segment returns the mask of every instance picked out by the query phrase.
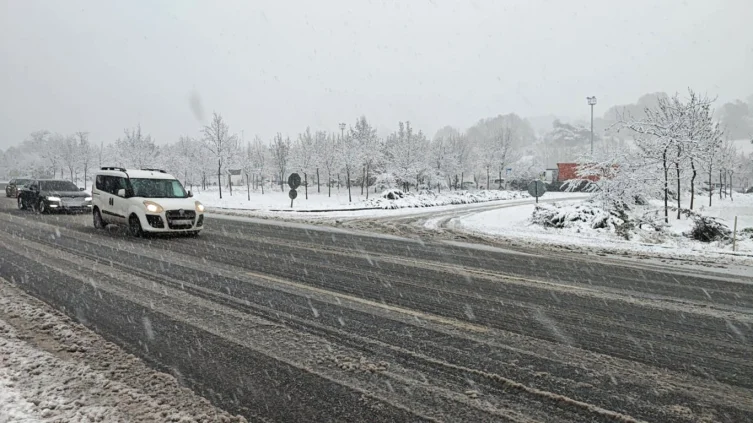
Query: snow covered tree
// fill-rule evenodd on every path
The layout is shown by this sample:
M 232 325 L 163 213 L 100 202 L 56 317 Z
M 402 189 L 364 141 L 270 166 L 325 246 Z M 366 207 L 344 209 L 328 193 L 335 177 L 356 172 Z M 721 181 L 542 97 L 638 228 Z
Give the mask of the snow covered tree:
M 182 136 L 175 143 L 165 147 L 165 151 L 162 155 L 164 167 L 180 179 L 182 178 L 184 186 L 190 186 L 193 188 L 195 174 L 192 173 L 201 167 L 201 151 L 203 148 L 201 142 L 189 136 Z
M 363 163 L 364 173 L 362 180 L 362 195 L 365 184 L 366 192 L 366 199 L 370 196 L 368 190 L 369 186 L 370 173 L 382 159 L 382 146 L 380 140 L 377 135 L 377 131 L 369 124 L 365 116 L 361 116 L 356 122 L 355 126 L 351 131 L 351 135 L 356 148 L 358 148 Z
M 289 138 L 283 139 L 281 133 L 277 133 L 270 146 L 270 151 L 273 165 L 276 170 L 281 190 L 284 192 L 284 185 L 286 172 L 288 168 L 290 158 L 291 142 Z
M 50 134 L 50 132 L 46 130 L 42 130 L 38 131 L 32 132 L 27 140 L 39 154 L 41 159 L 43 160 L 43 167 L 51 171 L 52 177 L 55 178 L 61 161 L 61 152 L 62 136 Z
M 78 144 L 74 135 L 63 137 L 61 148 L 61 160 L 62 164 L 68 171 L 71 182 L 75 183 L 74 175 L 74 171 L 77 171 L 79 163 L 79 153 Z
M 676 190 L 673 194 L 677 201 L 677 219 L 681 218 L 681 196 L 684 171 L 690 168 L 691 203 L 694 201 L 697 171 L 696 164 L 702 162 L 711 168 L 718 157 L 717 148 L 722 133 L 718 125 L 713 121 L 710 106 L 712 101 L 689 90 L 689 97 L 684 102 L 677 94 L 672 97 L 658 97 L 656 109 L 645 109 L 643 118 L 637 119 L 629 115 L 619 116 L 619 125 L 635 135 L 635 143 L 645 160 L 647 166 L 661 166 L 663 185 L 664 208 L 665 222 L 668 222 L 668 202 L 671 189 Z M 670 171 L 672 181 L 676 185 L 670 188 Z
M 218 187 L 220 200 L 222 197 L 222 172 L 224 168 L 234 160 L 238 152 L 238 138 L 237 134 L 230 134 L 229 126 L 223 119 L 221 115 L 215 112 L 211 123 L 203 128 L 202 133 L 202 140 L 204 148 L 211 154 L 217 167 Z
M 83 173 L 83 186 L 86 190 L 88 179 L 88 173 L 91 168 L 92 162 L 94 159 L 94 151 L 89 141 L 89 133 L 80 131 L 74 134 L 77 145 L 78 162 Z
M 320 169 L 324 164 L 326 160 L 325 155 L 327 154 L 327 150 L 328 136 L 326 131 L 316 131 L 314 138 L 314 148 L 313 160 L 315 164 L 317 191 L 319 193 L 321 192 L 320 175 Z
M 429 146 L 429 142 L 422 132 L 414 133 L 412 128 L 409 122 L 399 122 L 399 130 L 389 136 L 385 144 L 388 163 L 388 169 L 397 183 L 402 184 L 406 190 L 412 185 L 418 186 L 422 176 L 429 166 L 426 153 Z
M 323 138 L 317 135 L 316 142 L 317 142 L 316 147 L 320 155 L 320 162 L 326 171 L 327 175 L 328 197 L 331 197 L 332 178 L 333 174 L 342 166 L 342 158 L 340 142 L 336 134 L 332 134 Z
M 253 162 L 254 172 L 258 174 L 257 184 L 261 187 L 262 194 L 264 194 L 264 179 L 268 171 L 270 161 L 268 158 L 269 150 L 266 144 L 256 135 L 251 145 L 251 158 Z
M 347 134 L 341 135 L 338 145 L 340 163 L 343 167 L 346 173 L 346 180 L 348 191 L 349 202 L 352 202 L 351 185 L 351 174 L 362 164 L 362 152 L 354 137 L 354 129 L 350 128 Z
M 139 169 L 151 167 L 156 163 L 159 151 L 151 136 L 142 134 L 140 123 L 136 128 L 124 130 L 125 136 L 115 141 L 115 155 L 118 159 L 120 165 L 126 167 L 135 167 Z
M 308 199 L 308 176 L 312 174 L 311 172 L 315 167 L 314 161 L 315 157 L 315 152 L 314 137 L 309 127 L 307 127 L 304 133 L 299 134 L 297 139 L 291 148 L 291 163 L 293 168 L 302 174 L 304 181 L 305 198 Z
M 463 188 L 464 182 L 464 176 L 474 170 L 475 165 L 478 161 L 478 150 L 465 135 L 457 135 L 449 138 L 450 163 L 451 163 L 449 171 L 450 179 L 450 185 L 458 189 L 458 187 Z

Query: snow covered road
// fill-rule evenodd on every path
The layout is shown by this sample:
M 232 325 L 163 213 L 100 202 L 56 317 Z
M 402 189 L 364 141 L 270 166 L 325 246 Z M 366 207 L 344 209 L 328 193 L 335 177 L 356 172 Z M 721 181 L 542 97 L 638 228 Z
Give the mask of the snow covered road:
M 687 272 L 610 262 L 599 257 L 511 251 L 432 240 L 402 239 L 304 225 L 209 218 L 206 231 L 198 238 L 131 239 L 118 230 L 95 231 L 88 216 L 43 216 L 14 211 L 12 202 L 4 200 L 0 218 L 0 276 L 63 311 L 225 409 L 253 421 L 527 421 L 580 422 L 588 421 L 741 422 L 753 414 L 753 345 L 753 296 L 746 278 L 706 271 Z

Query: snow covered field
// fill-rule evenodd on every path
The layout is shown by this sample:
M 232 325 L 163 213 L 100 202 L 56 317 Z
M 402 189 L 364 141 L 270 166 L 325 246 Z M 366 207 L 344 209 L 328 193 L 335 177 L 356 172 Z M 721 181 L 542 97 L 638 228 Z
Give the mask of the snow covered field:
M 0 277 L 0 423 L 68 422 L 73 423 L 104 422 L 202 422 L 206 421 L 242 422 L 246 419 L 232 416 L 214 407 L 206 400 L 183 388 L 173 376 L 151 370 L 144 363 L 38 300 L 27 295 Z
M 447 224 L 451 228 L 477 234 L 524 240 L 555 245 L 572 245 L 649 253 L 683 255 L 716 254 L 735 255 L 745 258 L 753 258 L 753 235 L 741 232 L 746 228 L 753 228 L 753 195 L 735 194 L 734 200 L 714 198 L 712 207 L 697 207 L 702 214 L 719 218 L 732 229 L 734 222 L 734 216 L 738 216 L 737 252 L 733 254 L 731 244 L 718 242 L 706 243 L 691 240 L 681 234 L 691 228 L 693 222 L 685 217 L 680 220 L 670 219 L 670 226 L 663 235 L 644 230 L 645 236 L 635 236 L 629 241 L 606 229 L 592 229 L 586 224 L 576 224 L 571 227 L 562 229 L 548 228 L 530 223 L 534 207 L 533 203 L 470 214 L 453 219 Z M 565 211 L 573 212 L 580 201 L 559 203 L 568 207 Z M 703 204 L 707 199 L 701 198 L 699 203 Z

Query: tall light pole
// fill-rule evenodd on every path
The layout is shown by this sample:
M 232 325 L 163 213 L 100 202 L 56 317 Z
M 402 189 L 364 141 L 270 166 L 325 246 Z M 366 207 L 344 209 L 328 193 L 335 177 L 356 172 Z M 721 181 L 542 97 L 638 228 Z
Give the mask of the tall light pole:
M 591 97 L 587 97 L 588 104 L 590 105 L 591 109 L 591 155 L 593 158 L 593 142 L 594 138 L 593 125 L 593 108 L 595 104 L 596 106 L 597 100 L 595 96 L 589 96 Z
M 344 130 L 346 127 L 346 123 L 339 123 L 339 127 L 341 130 L 341 139 L 344 139 Z

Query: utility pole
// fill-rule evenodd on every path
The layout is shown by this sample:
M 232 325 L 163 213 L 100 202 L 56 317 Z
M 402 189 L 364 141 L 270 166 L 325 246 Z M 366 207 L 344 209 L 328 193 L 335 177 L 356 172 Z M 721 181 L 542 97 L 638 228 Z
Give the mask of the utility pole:
M 593 144 L 594 140 L 593 121 L 593 109 L 597 102 L 597 100 L 595 96 L 589 96 L 591 97 L 587 97 L 588 104 L 590 105 L 591 109 L 591 155 L 593 158 Z

